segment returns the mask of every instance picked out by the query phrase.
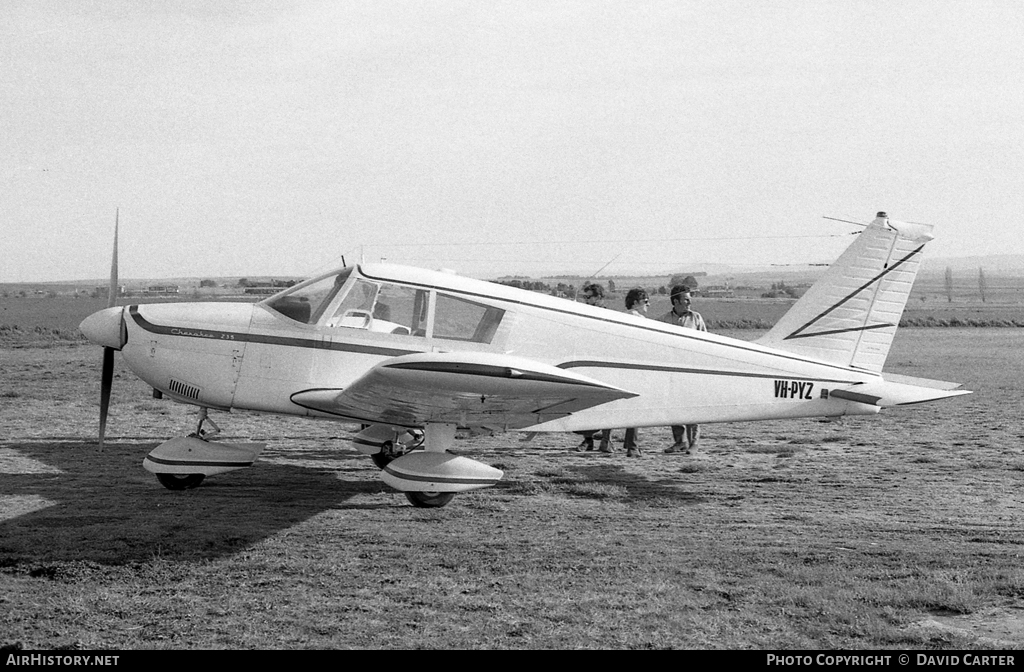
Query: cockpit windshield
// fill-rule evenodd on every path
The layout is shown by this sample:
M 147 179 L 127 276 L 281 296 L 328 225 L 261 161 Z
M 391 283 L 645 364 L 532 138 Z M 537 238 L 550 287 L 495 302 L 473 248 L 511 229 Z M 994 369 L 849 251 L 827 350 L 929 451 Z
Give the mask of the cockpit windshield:
M 321 316 L 349 277 L 352 271 L 351 267 L 336 273 L 318 278 L 311 279 L 270 298 L 264 302 L 265 306 L 293 320 L 307 324 L 316 324 Z

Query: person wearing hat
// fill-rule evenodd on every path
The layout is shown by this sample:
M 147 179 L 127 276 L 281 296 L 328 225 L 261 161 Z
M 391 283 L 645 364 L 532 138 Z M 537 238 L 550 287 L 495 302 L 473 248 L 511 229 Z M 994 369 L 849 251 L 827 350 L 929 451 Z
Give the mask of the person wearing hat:
M 691 310 L 691 289 L 684 285 L 677 285 L 671 288 L 670 296 L 672 308 L 669 312 L 659 318 L 660 321 L 702 331 L 707 331 L 704 319 L 698 312 Z M 692 455 L 696 453 L 699 437 L 699 425 L 671 426 L 674 443 L 663 452 L 668 453 L 685 452 Z

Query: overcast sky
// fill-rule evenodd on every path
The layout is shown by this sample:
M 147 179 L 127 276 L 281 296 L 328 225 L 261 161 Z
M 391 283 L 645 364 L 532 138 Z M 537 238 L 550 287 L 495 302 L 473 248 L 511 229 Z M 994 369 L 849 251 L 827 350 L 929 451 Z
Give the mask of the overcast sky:
M 659 273 L 709 262 L 741 264 L 828 262 L 836 258 L 854 227 L 825 220 L 824 215 L 869 221 L 881 209 L 894 219 L 936 224 L 930 256 L 1024 252 L 1019 218 L 1024 208 L 1024 5 L 1020 1 L 664 2 L 619 1 L 211 2 L 6 0 L 0 30 L 0 282 L 101 278 L 107 273 L 116 209 L 120 208 L 122 277 L 307 275 L 362 256 L 489 277 L 502 273 Z

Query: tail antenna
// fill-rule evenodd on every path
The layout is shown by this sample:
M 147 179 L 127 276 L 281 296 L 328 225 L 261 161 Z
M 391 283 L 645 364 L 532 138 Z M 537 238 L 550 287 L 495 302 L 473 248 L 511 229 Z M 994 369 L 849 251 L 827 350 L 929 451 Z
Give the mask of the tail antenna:
M 573 298 L 574 301 L 578 299 L 578 295 L 582 288 L 593 280 L 606 268 L 622 255 L 622 251 L 606 263 L 594 273 L 583 281 L 580 287 L 577 288 Z

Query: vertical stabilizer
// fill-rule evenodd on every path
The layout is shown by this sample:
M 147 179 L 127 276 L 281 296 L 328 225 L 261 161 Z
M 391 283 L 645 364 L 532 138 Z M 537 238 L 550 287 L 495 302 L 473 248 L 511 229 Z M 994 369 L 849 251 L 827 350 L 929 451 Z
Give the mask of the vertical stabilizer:
M 881 371 L 919 268 L 924 244 L 932 239 L 931 226 L 890 221 L 885 212 L 880 212 L 844 253 L 759 342 L 763 345 L 831 362 L 877 372 Z

